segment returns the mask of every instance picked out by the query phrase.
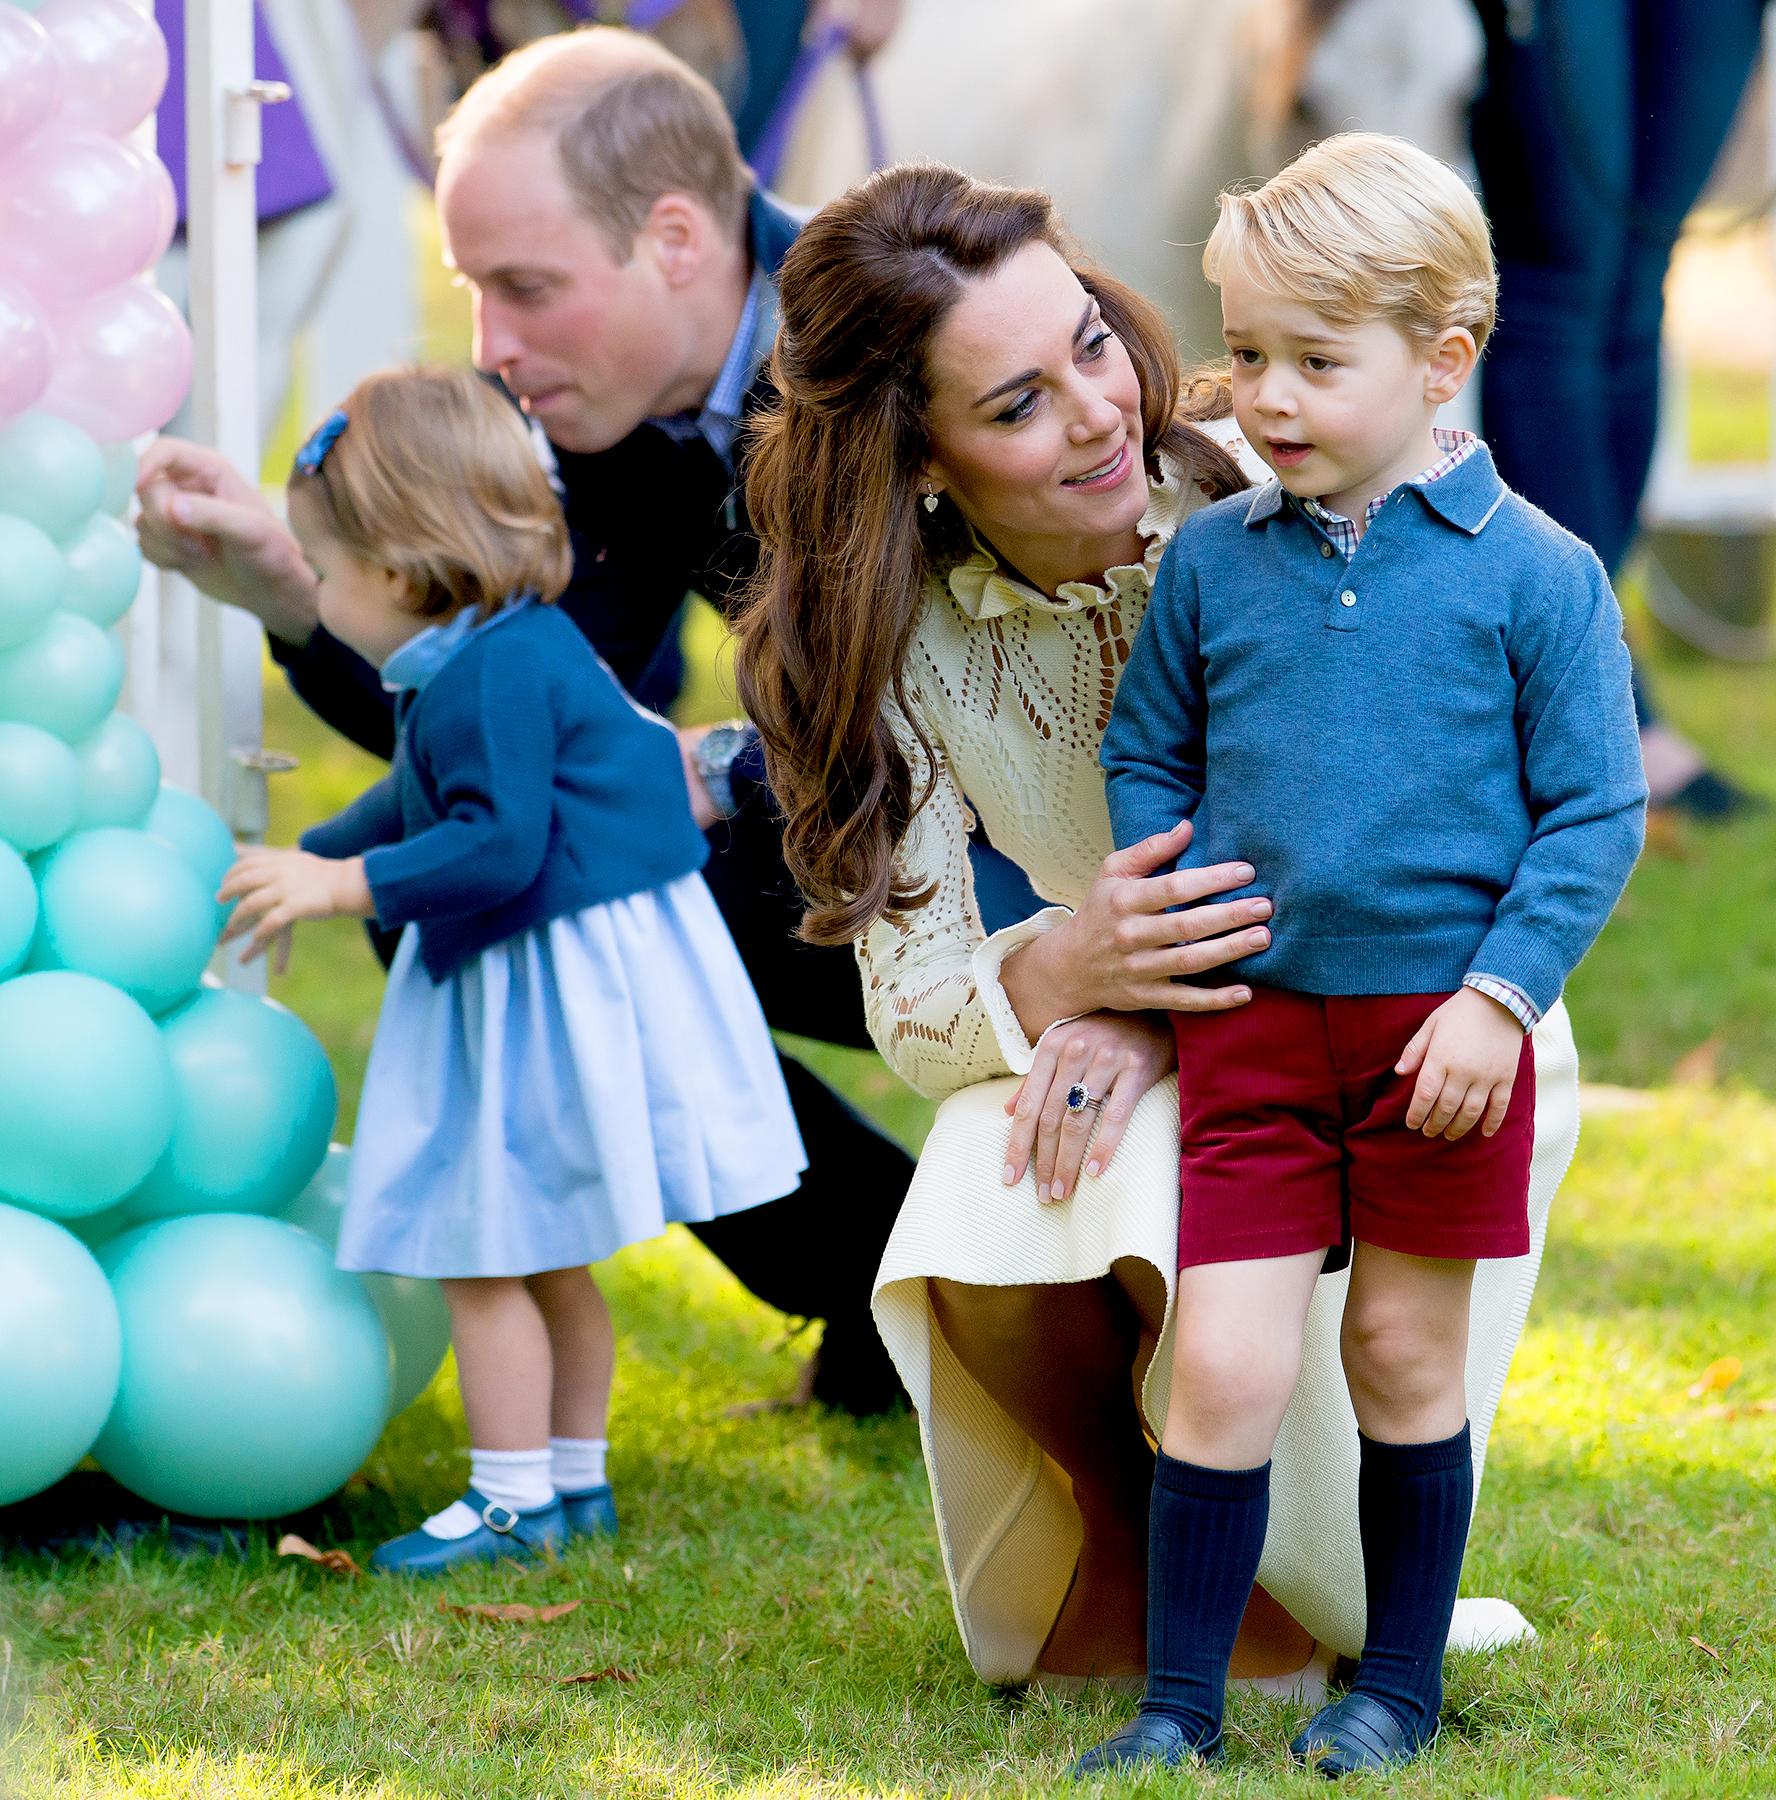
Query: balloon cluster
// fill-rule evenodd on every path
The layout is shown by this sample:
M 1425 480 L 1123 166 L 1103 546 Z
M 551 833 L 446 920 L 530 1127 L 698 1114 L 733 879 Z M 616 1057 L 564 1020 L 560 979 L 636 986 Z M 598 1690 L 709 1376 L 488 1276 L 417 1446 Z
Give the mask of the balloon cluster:
M 190 384 L 191 338 L 180 312 L 155 286 L 149 274 L 173 237 L 177 201 L 164 165 L 122 141 L 153 112 L 167 78 L 167 47 L 155 21 L 125 0 L 0 0 L 0 423 L 35 407 L 77 425 L 101 444 L 119 443 L 157 428 L 173 415 Z
M 114 633 L 138 587 L 141 553 L 116 511 L 128 505 L 135 460 L 126 446 L 107 454 L 72 422 L 35 410 L 0 431 L 0 1504 L 31 1495 L 62 1477 L 89 1451 L 119 1481 L 160 1506 L 207 1516 L 269 1516 L 307 1506 L 334 1490 L 364 1460 L 393 1406 L 407 1404 L 433 1375 L 448 1343 L 448 1320 L 436 1283 L 343 1274 L 332 1265 L 346 1151 L 328 1152 L 337 1093 L 326 1053 L 306 1025 L 275 1003 L 205 985 L 224 915 L 214 897 L 235 853 L 228 826 L 202 799 L 162 782 L 153 740 L 116 706 L 125 667 Z

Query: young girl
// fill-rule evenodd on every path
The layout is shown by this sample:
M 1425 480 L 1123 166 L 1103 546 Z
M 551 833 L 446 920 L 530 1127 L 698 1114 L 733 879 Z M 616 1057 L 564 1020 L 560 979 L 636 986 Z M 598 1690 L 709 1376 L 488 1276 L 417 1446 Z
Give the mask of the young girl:
M 471 1450 L 471 1486 L 459 1501 L 373 1554 L 374 1568 L 419 1573 L 559 1548 L 569 1535 L 617 1529 L 604 1463 L 615 1346 L 610 1313 L 586 1266 L 677 1221 L 705 1221 L 791 1192 L 806 1162 L 764 1019 L 700 873 L 707 849 L 691 817 L 676 737 L 664 722 L 634 705 L 554 600 L 567 582 L 571 557 L 562 515 L 516 411 L 467 370 L 382 373 L 363 382 L 300 451 L 289 491 L 290 522 L 318 579 L 319 619 L 397 689 L 398 746 L 390 775 L 292 849 L 247 849 L 220 890 L 238 903 L 229 929 L 259 955 L 297 920 L 359 915 L 402 930 L 365 1079 L 339 1251 L 340 1267 L 440 1278 L 448 1301 Z

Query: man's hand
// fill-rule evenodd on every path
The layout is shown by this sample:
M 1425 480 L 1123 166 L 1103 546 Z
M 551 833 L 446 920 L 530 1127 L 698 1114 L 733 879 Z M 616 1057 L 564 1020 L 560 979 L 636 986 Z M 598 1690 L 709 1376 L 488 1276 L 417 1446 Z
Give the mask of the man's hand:
M 217 452 L 176 439 L 159 438 L 142 457 L 136 484 L 143 510 L 136 524 L 143 553 L 153 564 L 183 574 L 208 596 L 255 614 L 278 639 L 300 647 L 317 627 L 316 580 L 296 541 L 254 484 L 249 483 Z
M 1429 1137 L 1457 1141 L 1479 1121 L 1483 1137 L 1492 1137 L 1504 1122 L 1519 1065 L 1524 1035 L 1522 1026 L 1506 1007 L 1472 988 L 1463 988 L 1433 1011 L 1409 1043 L 1396 1066 L 1397 1074 L 1419 1076 L 1404 1125 Z
M 223 938 L 230 941 L 252 931 L 252 937 L 240 960 L 250 962 L 278 942 L 275 970 L 281 976 L 288 964 L 291 926 L 299 920 L 317 920 L 340 916 L 373 917 L 376 910 L 360 856 L 344 860 L 324 858 L 297 849 L 251 846 L 244 849 L 216 895 L 219 902 L 237 901 Z
M 720 820 L 721 816 L 696 764 L 695 750 L 713 727 L 706 725 L 676 728 L 692 815 L 699 830 L 707 832 Z

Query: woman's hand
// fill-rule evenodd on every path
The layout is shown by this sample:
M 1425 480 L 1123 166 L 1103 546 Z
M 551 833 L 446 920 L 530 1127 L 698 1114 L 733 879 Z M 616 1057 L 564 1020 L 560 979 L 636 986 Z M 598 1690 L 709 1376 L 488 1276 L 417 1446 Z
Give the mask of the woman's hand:
M 1268 947 L 1271 902 L 1259 895 L 1173 914 L 1166 909 L 1249 884 L 1255 874 L 1249 864 L 1231 863 L 1155 876 L 1151 872 L 1176 858 L 1189 844 L 1193 826 L 1186 823 L 1107 857 L 1088 895 L 1070 919 L 1025 946 L 1001 965 L 1000 982 L 1026 1034 L 1033 1042 L 1054 1020 L 1106 1009 L 1119 1012 L 1224 1010 L 1250 1000 L 1249 986 L 1209 988 L 1175 984 L 1172 977 L 1194 975 Z
M 246 481 L 218 452 L 171 438 L 159 438 L 144 453 L 136 482 L 142 510 L 136 526 L 144 555 L 157 566 L 181 573 L 209 597 L 255 614 L 274 637 L 297 646 L 307 643 L 317 624 L 316 580 L 296 541 L 254 485 Z
M 218 902 L 238 902 L 222 937 L 225 942 L 253 931 L 241 961 L 255 960 L 277 940 L 276 973 L 282 975 L 288 964 L 291 926 L 299 920 L 316 920 L 339 916 L 374 917 L 375 908 L 361 856 L 343 860 L 324 858 L 297 849 L 251 846 L 244 849 L 217 893 Z
M 1176 1043 L 1168 1022 L 1145 1014 L 1100 1012 L 1050 1031 L 1037 1045 L 1032 1068 L 1006 1109 L 1014 1117 L 1003 1178 L 1008 1186 L 1021 1180 L 1034 1146 L 1038 1198 L 1045 1203 L 1060 1201 L 1075 1190 L 1089 1142 L 1091 1159 L 1084 1172 L 1096 1175 L 1109 1165 L 1138 1100 L 1176 1064 Z M 1071 1114 L 1065 1106 L 1068 1090 L 1077 1082 L 1102 1105 Z

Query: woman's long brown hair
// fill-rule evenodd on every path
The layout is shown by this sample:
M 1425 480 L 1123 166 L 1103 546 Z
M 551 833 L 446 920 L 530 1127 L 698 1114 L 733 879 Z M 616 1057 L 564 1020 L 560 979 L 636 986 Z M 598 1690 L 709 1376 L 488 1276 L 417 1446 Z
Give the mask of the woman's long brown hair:
M 1186 421 L 1227 411 L 1219 383 L 1185 383 L 1165 320 L 1133 291 L 1080 260 L 1064 237 L 1045 193 L 988 186 L 941 164 L 910 164 L 886 170 L 822 208 L 791 247 L 781 272 L 782 323 L 772 366 L 781 401 L 755 424 L 746 496 L 763 545 L 759 572 L 738 628 L 736 673 L 741 702 L 762 733 L 772 789 L 785 817 L 784 856 L 808 904 L 801 935 L 817 944 L 853 942 L 881 916 L 904 917 L 932 896 L 905 884 L 895 854 L 931 787 L 916 782 L 892 721 L 901 715 L 929 761 L 936 760 L 904 690 L 907 657 L 923 604 L 929 552 L 940 545 L 949 508 L 922 518 L 918 490 L 930 454 L 928 356 L 932 339 L 972 278 L 989 273 L 1027 244 L 1044 242 L 1066 257 L 1130 356 L 1140 383 L 1146 465 L 1157 476 L 1161 452 L 1217 497 L 1247 485 L 1232 457 Z

